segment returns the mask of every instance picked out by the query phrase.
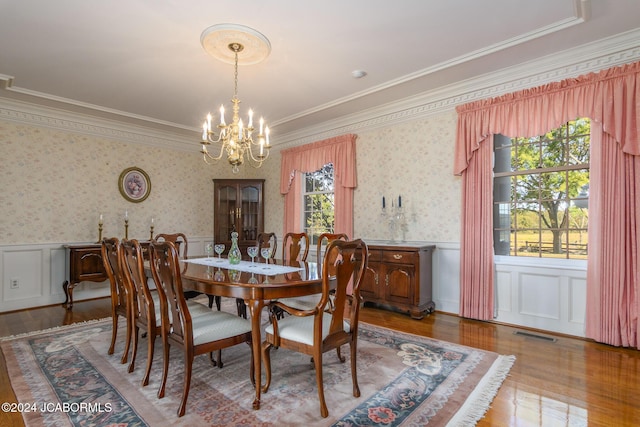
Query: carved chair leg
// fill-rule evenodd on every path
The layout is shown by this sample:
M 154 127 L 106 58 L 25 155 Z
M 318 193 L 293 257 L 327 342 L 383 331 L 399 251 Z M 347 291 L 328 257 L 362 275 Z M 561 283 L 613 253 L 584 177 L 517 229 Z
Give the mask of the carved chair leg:
M 221 359 L 221 354 L 222 350 L 220 348 L 217 352 L 216 360 L 214 360 L 213 356 L 213 352 L 209 353 L 210 359 L 211 362 L 213 366 L 218 366 L 216 367 L 222 368 L 223 367 L 223 363 Z
M 177 412 L 178 417 L 182 417 L 186 411 L 186 406 L 189 393 L 194 355 L 192 354 L 185 353 L 185 367 L 182 400 Z
M 252 341 L 250 340 L 246 342 L 248 344 L 251 351 L 250 366 L 250 377 L 252 384 L 252 385 L 255 389 L 256 380 L 255 375 L 255 367 L 253 361 L 253 354 L 254 356 Z
M 165 394 L 166 384 L 168 372 L 169 362 L 170 346 L 166 337 L 164 336 L 162 337 L 163 343 L 163 367 L 161 383 L 160 387 L 157 394 L 158 398 L 163 398 Z
M 326 404 L 324 393 L 323 381 L 322 358 L 322 353 L 314 355 L 314 362 L 316 374 L 316 379 L 318 391 L 318 395 L 320 404 L 320 408 L 321 416 L 324 418 L 328 417 L 328 410 Z
M 356 359 L 357 350 L 355 341 L 350 344 L 351 371 L 353 387 L 353 393 L 354 397 L 360 397 L 360 391 L 357 378 Z
M 265 341 L 262 345 L 262 358 L 264 367 L 265 375 L 265 382 L 262 388 L 262 392 L 265 393 L 268 391 L 271 381 L 271 372 L 270 355 L 270 351 L 272 347 L 272 344 Z
M 155 333 L 149 333 L 148 336 L 148 356 L 144 376 L 142 380 L 142 387 L 146 386 L 149 382 L 150 372 L 152 366 L 154 354 L 155 339 L 156 335 Z
M 115 312 L 112 315 L 112 334 L 111 343 L 108 352 L 109 355 L 112 355 L 114 353 L 115 343 L 117 335 L 118 323 L 118 316 Z
M 127 323 L 126 330 L 126 338 L 125 348 L 121 361 L 122 364 L 126 364 L 128 359 L 128 356 L 132 339 L 132 332 L 133 328 L 130 320 L 128 319 L 124 319 Z
M 237 298 L 236 301 L 237 310 L 238 316 L 242 317 L 247 320 L 247 310 L 246 305 L 243 299 Z
M 139 338 L 139 327 L 135 325 L 132 335 L 132 339 L 133 343 L 132 347 L 132 354 L 128 369 L 128 373 L 130 373 L 134 371 L 135 364 L 135 360 L 137 355 L 138 344 Z

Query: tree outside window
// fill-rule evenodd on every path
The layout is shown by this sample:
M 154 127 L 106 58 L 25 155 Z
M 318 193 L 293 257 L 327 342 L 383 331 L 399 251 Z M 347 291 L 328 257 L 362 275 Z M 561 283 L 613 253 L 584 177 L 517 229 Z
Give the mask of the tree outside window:
M 318 240 L 318 236 L 323 233 L 334 233 L 334 213 L 335 209 L 334 198 L 334 175 L 333 164 L 329 163 L 317 171 L 304 174 L 303 199 L 303 229 L 309 236 L 311 244 L 316 244 Z
M 497 135 L 494 140 L 494 245 L 496 254 L 501 255 L 586 259 L 588 250 L 587 233 L 588 215 L 590 122 L 588 118 L 579 118 L 539 136 L 528 138 L 513 138 Z

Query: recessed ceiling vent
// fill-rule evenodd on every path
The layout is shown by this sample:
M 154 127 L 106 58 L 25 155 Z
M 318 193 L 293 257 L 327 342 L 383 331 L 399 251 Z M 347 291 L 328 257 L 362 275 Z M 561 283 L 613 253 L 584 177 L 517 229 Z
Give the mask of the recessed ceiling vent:
M 524 337 L 540 339 L 546 341 L 556 343 L 557 339 L 553 337 L 542 335 L 536 333 L 525 331 L 518 331 L 520 330 L 512 332 L 515 335 L 524 336 Z

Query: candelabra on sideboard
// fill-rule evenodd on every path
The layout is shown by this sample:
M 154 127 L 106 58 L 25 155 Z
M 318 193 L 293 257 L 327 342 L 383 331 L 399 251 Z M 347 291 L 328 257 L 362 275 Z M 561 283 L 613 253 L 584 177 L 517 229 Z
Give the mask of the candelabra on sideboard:
M 406 241 L 407 223 L 404 211 L 402 207 L 402 200 L 400 195 L 398 198 L 398 206 L 396 207 L 393 200 L 390 208 L 386 208 L 385 197 L 383 197 L 382 211 L 381 213 L 383 221 L 387 222 L 389 228 L 390 238 L 391 242 L 396 241 L 396 236 L 399 232 L 401 241 Z

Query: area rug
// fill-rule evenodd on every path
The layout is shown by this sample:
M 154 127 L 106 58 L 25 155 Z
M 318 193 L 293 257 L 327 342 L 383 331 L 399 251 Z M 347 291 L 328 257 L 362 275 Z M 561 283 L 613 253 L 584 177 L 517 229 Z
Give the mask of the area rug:
M 182 393 L 183 359 L 177 348 L 171 351 L 170 371 L 165 398 L 159 400 L 156 395 L 160 380 L 161 363 L 161 345 L 158 339 L 149 386 L 140 385 L 146 361 L 146 340 L 141 342 L 134 372 L 128 373 L 127 366 L 119 363 L 123 349 L 124 330 L 120 329 L 115 354 L 107 355 L 111 334 L 111 320 L 104 319 L 3 339 L 0 345 L 6 359 L 11 384 L 19 402 L 13 409 L 21 410 L 26 426 L 252 426 L 473 426 L 483 416 L 514 362 L 515 358 L 361 323 L 359 334 L 357 366 L 361 397 L 353 398 L 347 348 L 343 352 L 348 362 L 340 364 L 334 352 L 325 353 L 323 367 L 326 400 L 330 414 L 328 418 L 320 418 L 314 369 L 307 356 L 281 349 L 272 349 L 272 383 L 268 393 L 263 393 L 259 410 L 251 409 L 255 391 L 249 379 L 250 349 L 245 343 L 223 351 L 224 368 L 213 367 L 206 355 L 196 357 L 186 415 L 178 419 L 176 413 Z

